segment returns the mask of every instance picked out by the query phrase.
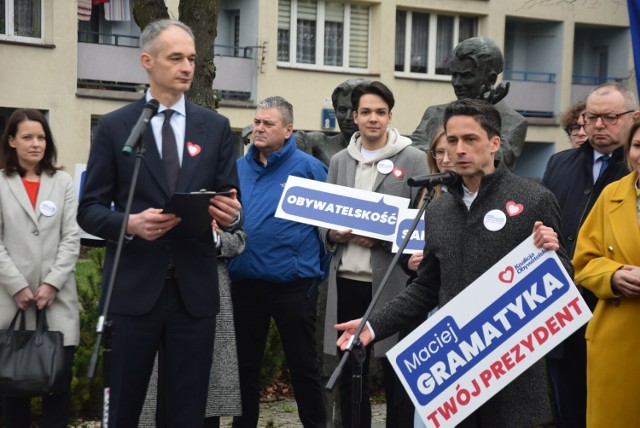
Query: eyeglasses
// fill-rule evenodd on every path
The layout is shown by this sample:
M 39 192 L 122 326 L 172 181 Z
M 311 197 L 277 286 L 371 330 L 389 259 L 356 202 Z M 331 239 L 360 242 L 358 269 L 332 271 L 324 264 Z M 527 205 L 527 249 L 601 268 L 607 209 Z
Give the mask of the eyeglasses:
M 432 156 L 437 160 L 441 160 L 444 159 L 445 155 L 447 155 L 447 153 L 446 149 L 437 149 L 432 152 Z
M 586 125 L 593 125 L 597 123 L 598 118 L 602 118 L 603 124 L 610 125 L 615 125 L 618 121 L 619 117 L 631 113 L 635 110 L 629 110 L 622 113 L 617 114 L 613 113 L 601 114 L 583 113 L 583 117 Z
M 585 125 L 578 124 L 574 124 L 566 128 L 566 132 L 570 135 L 573 136 L 577 136 L 582 128 L 583 130 Z

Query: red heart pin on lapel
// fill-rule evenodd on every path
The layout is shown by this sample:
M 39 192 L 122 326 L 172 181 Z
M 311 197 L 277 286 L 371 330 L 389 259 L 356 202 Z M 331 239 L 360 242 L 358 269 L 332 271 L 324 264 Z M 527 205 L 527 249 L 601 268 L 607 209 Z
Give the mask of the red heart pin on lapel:
M 392 174 L 395 178 L 399 179 L 403 177 L 404 175 L 404 170 L 401 168 L 395 168 L 392 170 Z
M 517 204 L 517 203 L 513 201 L 509 201 L 506 205 L 506 210 L 508 215 L 511 216 L 515 216 L 523 212 L 524 208 L 522 204 Z
M 514 269 L 512 266 L 508 266 L 507 268 L 499 273 L 499 280 L 505 283 L 510 283 L 513 281 L 515 272 L 514 273 Z
M 193 157 L 197 155 L 201 152 L 201 147 L 198 145 L 191 142 L 187 142 L 187 150 L 190 156 Z

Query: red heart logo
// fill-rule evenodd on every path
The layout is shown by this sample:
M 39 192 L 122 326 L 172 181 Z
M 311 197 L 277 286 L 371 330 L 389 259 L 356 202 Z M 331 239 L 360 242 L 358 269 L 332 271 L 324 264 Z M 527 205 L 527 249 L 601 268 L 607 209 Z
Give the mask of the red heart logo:
M 404 170 L 401 168 L 394 168 L 392 171 L 393 176 L 399 179 L 400 177 L 401 179 L 404 175 Z
M 201 147 L 198 145 L 191 142 L 187 142 L 187 150 L 190 156 L 194 157 L 194 156 L 198 155 L 201 151 Z
M 515 216 L 523 212 L 524 208 L 522 204 L 518 204 L 513 201 L 509 201 L 506 205 L 506 210 L 508 215 L 511 216 Z
M 508 266 L 507 268 L 499 273 L 499 280 L 505 283 L 510 283 L 513 281 L 515 272 L 514 273 L 514 269 L 512 266 Z

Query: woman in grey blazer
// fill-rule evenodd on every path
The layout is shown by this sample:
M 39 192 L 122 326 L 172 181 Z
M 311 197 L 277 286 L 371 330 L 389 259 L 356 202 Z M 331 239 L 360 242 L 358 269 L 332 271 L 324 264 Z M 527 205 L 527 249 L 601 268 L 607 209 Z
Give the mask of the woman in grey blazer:
M 36 309 L 47 309 L 47 317 L 50 329 L 64 334 L 66 383 L 65 391 L 43 397 L 41 427 L 66 427 L 69 415 L 71 372 L 74 352 L 79 340 L 79 310 L 74 272 L 80 245 L 79 229 L 76 221 L 77 201 L 72 178 L 55 165 L 57 154 L 50 129 L 44 116 L 38 110 L 18 109 L 10 116 L 0 146 L 0 329 L 7 328 L 17 309 L 26 311 L 27 328 L 35 329 Z M 3 427 L 30 427 L 30 398 L 3 396 Z

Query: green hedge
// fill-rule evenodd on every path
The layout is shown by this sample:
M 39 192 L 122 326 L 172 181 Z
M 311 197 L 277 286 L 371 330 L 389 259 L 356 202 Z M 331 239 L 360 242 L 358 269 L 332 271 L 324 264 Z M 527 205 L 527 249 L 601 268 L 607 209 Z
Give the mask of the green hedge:
M 76 350 L 74 362 L 74 375 L 72 381 L 72 390 L 71 413 L 73 417 L 94 418 L 99 418 L 102 413 L 103 382 L 101 358 L 99 358 L 97 367 L 93 379 L 88 379 L 87 374 L 90 358 L 94 348 L 96 339 L 96 327 L 99 314 L 97 309 L 99 299 L 104 252 L 103 248 L 92 248 L 82 250 L 82 258 L 78 262 L 76 268 L 76 277 L 80 310 L 80 343 Z

